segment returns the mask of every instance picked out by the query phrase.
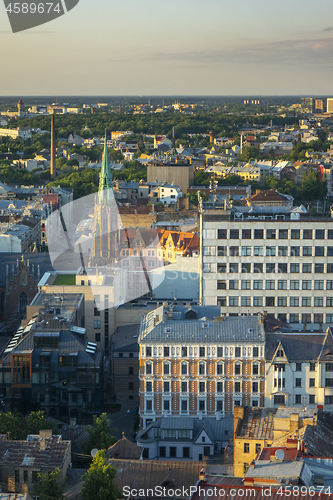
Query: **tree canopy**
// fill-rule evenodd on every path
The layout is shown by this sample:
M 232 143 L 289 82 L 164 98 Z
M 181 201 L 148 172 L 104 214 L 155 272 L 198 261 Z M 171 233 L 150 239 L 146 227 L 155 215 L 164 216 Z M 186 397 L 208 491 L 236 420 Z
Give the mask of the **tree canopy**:
M 65 500 L 63 493 L 67 486 L 67 480 L 61 480 L 61 469 L 57 469 L 54 471 L 46 474 L 38 473 L 38 481 L 34 488 L 31 492 L 34 496 L 38 496 L 40 500 L 49 500 L 54 499 Z
M 111 421 L 107 417 L 107 413 L 103 413 L 99 416 L 95 415 L 93 416 L 94 421 L 92 425 L 88 428 L 89 438 L 83 445 L 83 447 L 87 454 L 90 454 L 91 450 L 95 448 L 100 450 L 107 449 L 118 440 L 111 434 L 110 427 Z
M 114 484 L 114 479 L 116 475 L 116 469 L 109 465 L 106 457 L 105 450 L 101 450 L 96 454 L 88 471 L 82 478 L 84 482 L 82 492 L 82 500 L 116 500 L 122 497 L 122 493 Z
M 21 413 L 14 413 L 8 412 L 0 414 L 0 434 L 7 434 L 10 440 L 25 440 L 28 434 L 38 434 L 41 429 L 52 429 L 52 423 L 45 418 L 45 413 L 41 410 L 36 412 L 31 412 L 28 416 L 24 417 Z

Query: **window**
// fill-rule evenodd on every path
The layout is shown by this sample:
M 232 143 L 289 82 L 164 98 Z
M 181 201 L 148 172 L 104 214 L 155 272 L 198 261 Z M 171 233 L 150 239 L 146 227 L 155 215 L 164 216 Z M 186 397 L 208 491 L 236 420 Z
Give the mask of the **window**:
M 38 471 L 32 471 L 32 481 L 33 483 L 37 483 L 38 477 Z
M 170 447 L 170 457 L 175 458 L 177 457 L 176 451 L 176 447 Z
M 152 383 L 151 381 L 147 381 L 146 384 L 146 392 L 152 392 Z
M 152 400 L 146 400 L 146 410 L 147 412 L 151 412 L 152 410 Z
M 289 319 L 290 323 L 299 323 L 299 314 L 291 313 Z
M 254 375 L 258 375 L 259 373 L 259 365 L 256 363 L 252 365 L 252 374 Z
M 328 263 L 327 266 L 327 273 L 333 273 L 333 263 Z
M 262 297 L 255 296 L 254 298 L 253 296 L 253 306 L 256 307 L 261 307 L 263 302 L 262 301 Z
M 304 313 L 306 314 L 302 314 L 302 323 L 311 323 L 311 313 Z
M 236 375 L 240 375 L 240 364 L 238 363 L 237 362 L 234 366 L 234 374 Z
M 333 246 L 328 246 L 327 249 L 327 256 L 333 256 Z
M 205 363 L 200 363 L 199 366 L 199 374 L 201 375 L 205 374 Z
M 259 386 L 258 382 L 253 382 L 252 385 L 252 392 L 254 393 L 258 393 L 259 389 Z
M 129 375 L 133 375 L 134 373 L 134 368 L 133 367 L 129 367 Z
M 226 281 L 224 280 L 217 280 L 217 289 L 226 289 Z
M 249 280 L 241 280 L 241 289 L 244 290 L 250 290 L 251 288 L 251 281 Z
M 220 239 L 227 239 L 227 230 L 225 229 L 218 229 L 218 233 L 217 238 Z
M 255 229 L 254 232 L 254 239 L 263 239 L 263 230 L 261 229 Z
M 266 263 L 266 273 L 274 273 L 275 271 L 275 263 Z
M 223 357 L 223 348 L 222 346 L 218 346 L 217 349 L 217 357 Z
M 303 280 L 302 283 L 302 289 L 305 290 L 311 290 L 311 280 Z
M 244 273 L 250 273 L 251 271 L 251 263 L 241 263 L 241 272 Z
M 199 357 L 205 357 L 205 347 L 200 346 L 199 349 Z
M 148 375 L 152 374 L 152 364 L 150 363 L 146 363 L 146 374 Z
M 298 290 L 299 288 L 299 280 L 290 280 L 290 290 Z
M 167 375 L 170 373 L 170 367 L 169 363 L 164 363 L 163 366 L 163 372 L 166 376 Z
M 249 453 L 249 443 L 244 443 L 244 453 Z
M 241 349 L 238 345 L 236 348 L 235 346 L 235 357 L 240 357 L 241 353 Z
M 280 289 L 286 290 L 287 288 L 287 280 L 278 280 L 278 289 L 279 289 L 282 290 Z
M 221 382 L 217 382 L 217 391 L 218 393 L 222 393 L 223 391 L 223 383 Z
M 315 378 L 310 378 L 309 381 L 309 387 L 315 387 Z
M 279 229 L 279 239 L 288 239 L 288 230 L 286 229 Z
M 230 246 L 229 249 L 229 256 L 239 256 L 239 247 L 237 246 Z
M 235 382 L 235 393 L 240 393 L 240 382 Z
M 230 229 L 230 239 L 239 239 L 239 230 L 237 229 Z
M 324 273 L 324 264 L 322 263 L 315 263 L 315 273 Z
M 166 456 L 166 448 L 165 446 L 161 446 L 160 448 L 159 446 L 159 455 L 161 458 L 165 458 Z
M 296 229 L 291 229 L 291 236 L 290 234 L 291 239 L 300 239 L 300 230 Z
M 316 229 L 315 232 L 315 239 L 325 239 L 325 230 L 323 229 Z
M 170 350 L 168 346 L 164 346 L 164 357 L 169 357 L 169 354 Z
M 333 307 L 333 297 L 327 297 L 326 300 L 326 307 Z
M 254 249 L 254 256 L 263 256 L 263 247 L 261 246 L 255 246 Z
M 249 246 L 242 246 L 241 249 L 241 255 L 244 256 L 251 256 L 251 247 Z
M 188 447 L 183 447 L 183 458 L 189 458 L 190 456 L 190 448 Z
M 287 305 L 287 297 L 278 297 L 278 307 L 286 307 Z
M 187 357 L 187 348 L 186 346 L 182 346 L 182 357 Z
M 263 281 L 261 280 L 254 280 L 253 283 L 253 289 L 258 289 L 262 290 L 263 288 Z
M 216 366 L 216 373 L 219 375 L 223 374 L 223 365 L 220 363 L 219 362 Z
M 216 411 L 223 411 L 223 401 L 221 400 L 217 400 L 216 403 Z
M 242 239 L 251 239 L 251 229 L 243 229 L 242 232 Z
M 301 395 L 295 395 L 295 404 L 301 404 Z
M 267 229 L 266 232 L 266 239 L 276 239 L 276 230 L 274 229 Z
M 274 395 L 274 405 L 278 405 L 285 404 L 285 396 L 283 395 Z
M 309 229 L 304 229 L 303 232 L 303 239 L 311 239 L 313 238 L 312 233 L 313 231 Z
M 299 297 L 290 297 L 290 307 L 299 307 Z
M 206 406 L 205 402 L 206 404 L 205 400 L 199 400 L 198 404 L 199 410 L 200 411 L 205 411 Z
M 222 306 L 220 307 L 225 307 L 226 305 L 226 297 L 217 297 L 217 305 Z
M 324 284 L 323 280 L 315 280 L 314 283 L 314 289 L 317 290 L 323 290 L 323 282 Z
M 302 272 L 305 273 L 311 273 L 312 269 L 312 264 L 310 263 L 303 263 L 302 268 Z
M 188 365 L 186 363 L 182 363 L 181 368 L 181 373 L 182 375 L 186 375 L 188 372 Z
M 333 230 L 331 230 L 329 229 L 327 233 L 327 239 L 333 239 Z
M 167 381 L 163 383 L 163 392 L 168 392 L 166 393 L 170 392 L 170 382 Z
M 315 395 L 309 395 L 309 404 L 315 404 Z
M 274 246 L 266 246 L 266 256 L 275 256 L 275 251 L 276 247 Z
M 199 391 L 200 393 L 204 393 L 206 388 L 205 385 L 206 385 L 205 382 L 199 382 Z
M 322 307 L 323 305 L 323 297 L 314 297 L 314 307 Z
M 28 470 L 24 470 L 23 473 L 23 480 L 26 484 L 28 481 Z
M 254 358 L 259 357 L 259 348 L 257 347 L 253 347 L 253 356 Z
M 251 297 L 250 297 L 244 296 L 246 297 L 241 297 L 241 306 L 244 307 L 250 307 L 251 305 Z
M 314 323 L 323 323 L 323 314 L 321 314 L 315 313 L 314 316 Z
M 295 381 L 295 385 L 296 387 L 300 387 L 302 386 L 301 381 L 302 383 L 302 379 L 300 378 L 296 378 Z
M 15 483 L 19 483 L 20 481 L 20 475 L 19 470 L 15 470 Z
M 94 329 L 100 329 L 100 320 L 94 320 Z
M 275 280 L 266 280 L 266 282 L 265 286 L 266 290 L 274 290 L 275 288 Z
M 233 289 L 237 290 L 238 288 L 238 280 L 229 280 L 229 289 L 231 290 L 235 290 Z
M 311 307 L 311 297 L 302 297 L 302 307 Z
M 333 370 L 333 363 L 325 363 L 325 371 L 328 372 L 332 372 Z
M 224 264 L 218 263 L 217 266 L 217 273 L 226 273 L 226 264 Z
M 300 254 L 300 247 L 298 246 L 291 246 L 290 249 L 290 256 L 299 256 Z
M 265 298 L 266 306 L 269 307 L 274 307 L 275 305 L 275 297 L 267 297 Z
M 310 362 L 309 367 L 309 371 L 315 371 L 316 369 L 316 363 L 312 362 Z
M 218 246 L 217 255 L 218 256 L 226 256 L 227 254 L 227 247 L 225 246 Z
M 261 451 L 261 443 L 256 443 L 256 449 L 255 447 L 256 451 L 256 455 L 257 454 Z
M 303 256 L 312 256 L 312 247 L 310 246 L 303 246 Z
M 279 246 L 278 249 L 278 255 L 281 256 L 288 256 L 288 247 L 286 246 Z
M 326 323 L 333 323 L 333 314 L 326 314 Z
M 229 263 L 229 273 L 238 273 L 238 269 L 239 269 L 238 263 Z
M 133 382 L 129 382 L 129 390 L 133 390 L 134 389 L 134 385 Z
M 278 263 L 278 273 L 287 273 L 287 263 Z
M 253 272 L 259 274 L 257 273 L 262 273 L 263 271 L 263 263 L 254 263 L 254 265 Z
M 95 305 L 94 310 L 94 316 L 100 316 L 100 311 Z
M 101 336 L 100 332 L 96 332 L 95 335 L 95 342 L 100 342 L 101 340 Z
M 299 264 L 297 263 L 291 263 L 290 266 L 290 273 L 299 273 Z
M 188 410 L 188 404 L 187 400 L 182 400 L 181 403 L 181 409 L 182 413 L 184 412 L 185 414 Z

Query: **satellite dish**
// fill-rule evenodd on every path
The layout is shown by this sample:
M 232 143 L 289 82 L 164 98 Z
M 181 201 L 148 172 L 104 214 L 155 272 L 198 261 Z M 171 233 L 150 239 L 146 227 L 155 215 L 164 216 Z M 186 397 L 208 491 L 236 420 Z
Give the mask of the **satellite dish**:
M 276 460 L 283 460 L 285 455 L 284 454 L 284 450 L 282 449 L 278 449 L 277 451 L 276 449 L 275 456 Z
M 98 450 L 99 449 L 95 448 L 91 450 L 91 455 L 94 459 L 96 455 L 97 455 L 98 451 Z

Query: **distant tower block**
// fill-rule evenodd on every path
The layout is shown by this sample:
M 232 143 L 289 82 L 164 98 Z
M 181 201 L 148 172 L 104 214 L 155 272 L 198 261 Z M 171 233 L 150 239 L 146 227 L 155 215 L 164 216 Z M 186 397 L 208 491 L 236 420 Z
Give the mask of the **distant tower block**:
M 54 119 L 55 119 L 54 115 L 51 115 L 51 145 L 50 164 L 51 162 L 50 169 L 51 179 L 54 180 L 56 179 L 56 174 L 55 155 L 55 134 Z
M 212 144 L 214 143 L 214 139 L 215 135 L 214 131 L 210 131 L 209 134 L 210 139 L 210 143 Z
M 22 100 L 20 99 L 18 102 L 17 106 L 18 108 L 18 112 L 19 114 L 23 113 L 24 104 Z

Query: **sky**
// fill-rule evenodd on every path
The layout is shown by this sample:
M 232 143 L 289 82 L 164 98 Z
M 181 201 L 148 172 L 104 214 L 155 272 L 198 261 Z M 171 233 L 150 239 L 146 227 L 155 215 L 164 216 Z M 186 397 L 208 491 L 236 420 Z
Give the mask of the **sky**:
M 310 95 L 333 95 L 333 0 L 231 0 L 120 0 L 80 0 L 77 6 L 63 16 L 39 27 L 12 34 L 4 3 L 0 1 L 0 95 L 125 95 Z

